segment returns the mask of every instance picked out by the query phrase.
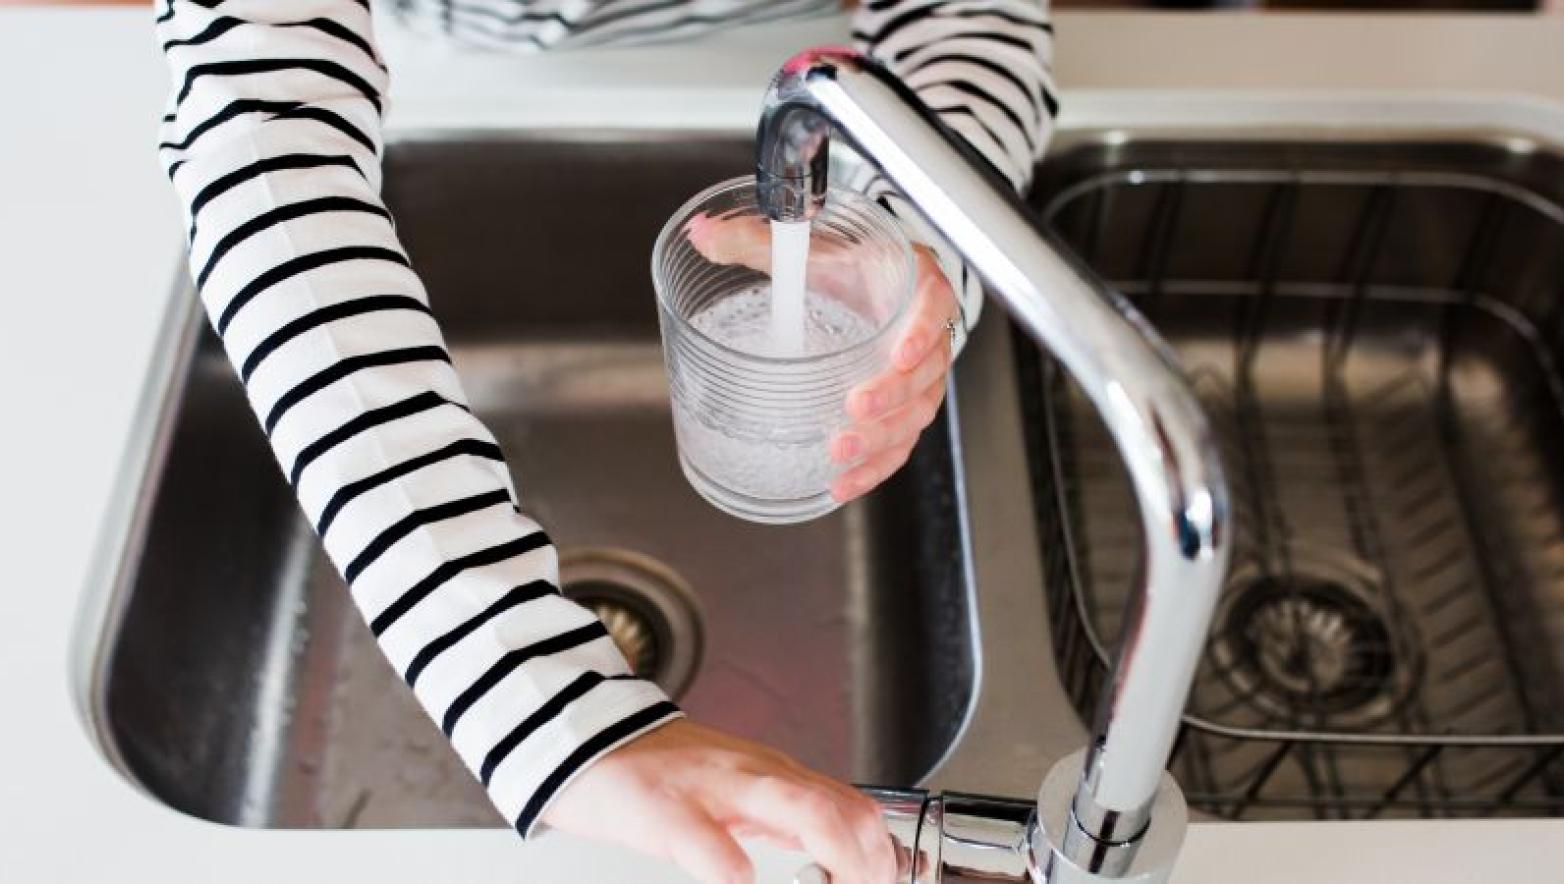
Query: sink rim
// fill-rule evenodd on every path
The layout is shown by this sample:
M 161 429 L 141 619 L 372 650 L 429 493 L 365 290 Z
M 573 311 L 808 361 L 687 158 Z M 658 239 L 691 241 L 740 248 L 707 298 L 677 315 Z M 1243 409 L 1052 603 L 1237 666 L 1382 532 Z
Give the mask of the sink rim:
M 145 382 L 138 394 L 136 409 L 96 549 L 90 576 L 79 601 L 69 643 L 70 685 L 77 717 L 90 741 L 114 772 L 159 806 L 173 809 L 139 782 L 108 729 L 107 691 L 102 689 L 131 594 L 131 584 L 144 552 L 152 505 L 172 441 L 175 420 L 189 374 L 186 370 L 196 353 L 205 317 L 181 254 L 173 273 L 172 293 L 159 326 L 156 340 L 169 345 L 154 348 Z

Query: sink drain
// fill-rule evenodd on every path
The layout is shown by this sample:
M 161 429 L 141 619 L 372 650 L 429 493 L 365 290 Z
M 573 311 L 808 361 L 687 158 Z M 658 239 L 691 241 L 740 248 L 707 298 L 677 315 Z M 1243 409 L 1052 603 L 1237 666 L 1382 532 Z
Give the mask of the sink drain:
M 562 594 L 593 611 L 606 627 L 613 641 L 637 675 L 655 682 L 672 697 L 679 698 L 689 686 L 698 669 L 703 650 L 702 622 L 693 591 L 672 569 L 647 556 L 626 550 L 606 548 L 574 548 L 560 552 Z
M 1294 560 L 1288 574 L 1241 571 L 1233 576 L 1217 613 L 1210 650 L 1218 672 L 1242 701 L 1274 719 L 1313 729 L 1361 727 L 1389 716 L 1403 705 L 1415 684 L 1415 645 L 1405 637 L 1403 621 L 1388 611 L 1376 571 L 1354 560 L 1304 560 Z

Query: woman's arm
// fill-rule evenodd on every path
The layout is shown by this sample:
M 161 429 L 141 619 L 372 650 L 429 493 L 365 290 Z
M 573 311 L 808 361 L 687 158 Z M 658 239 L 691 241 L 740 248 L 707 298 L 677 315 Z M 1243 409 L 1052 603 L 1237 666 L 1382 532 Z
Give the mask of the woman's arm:
M 675 719 L 681 714 L 654 685 L 633 677 L 596 618 L 558 593 L 556 553 L 538 524 L 521 514 L 505 463 L 493 437 L 471 413 L 424 294 L 380 198 L 380 120 L 387 77 L 373 47 L 368 6 L 361 0 L 171 0 L 158 16 L 158 32 L 173 72 L 173 92 L 159 148 L 189 223 L 191 273 L 278 460 L 384 651 L 503 813 L 524 836 L 540 822 L 666 857 L 707 882 L 744 879 L 749 863 L 734 838 L 748 832 L 808 850 L 842 880 L 889 879 L 895 859 L 874 803 L 770 750 Z
M 950 128 L 964 137 L 1017 191 L 1024 190 L 1052 134 L 1058 106 L 1051 70 L 1053 32 L 1046 0 L 863 0 L 855 13 L 853 35 L 858 47 L 877 58 L 918 94 Z M 924 224 L 918 214 L 886 181 L 860 170 L 858 184 L 900 217 L 912 237 L 931 246 L 959 295 L 961 318 L 956 350 L 978 318 L 983 299 L 979 282 L 947 244 Z
M 173 91 L 159 151 L 187 214 L 192 276 L 285 474 L 385 652 L 509 820 L 526 834 L 561 787 L 598 756 L 680 714 L 655 685 L 632 677 L 596 618 L 558 593 L 556 552 L 539 526 L 519 511 L 507 467 L 491 434 L 471 413 L 438 328 L 380 197 L 380 122 L 387 75 L 373 47 L 368 6 L 356 0 L 233 0 L 213 4 L 174 0 L 160 11 L 157 30 L 173 72 Z

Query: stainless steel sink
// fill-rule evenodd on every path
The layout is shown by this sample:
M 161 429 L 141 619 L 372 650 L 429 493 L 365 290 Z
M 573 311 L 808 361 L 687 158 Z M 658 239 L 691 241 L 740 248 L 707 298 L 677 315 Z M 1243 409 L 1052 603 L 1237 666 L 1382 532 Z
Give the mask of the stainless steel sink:
M 1084 258 L 1133 299 L 1178 351 L 1219 434 L 1232 486 L 1237 532 L 1232 571 L 1189 706 L 1173 768 L 1193 807 L 1228 819 L 1325 819 L 1564 814 L 1564 319 L 1564 158 L 1499 142 L 1377 144 L 1081 141 L 1056 151 L 1040 181 L 1035 205 Z M 1059 671 L 1082 715 L 1092 710 L 1141 548 L 1126 479 L 1091 408 L 1048 361 L 1021 344 L 1041 541 Z
M 647 255 L 659 226 L 683 200 L 707 184 L 748 170 L 749 139 L 586 135 L 540 139 L 404 137 L 387 152 L 387 197 L 426 283 L 475 407 L 509 455 L 523 499 L 562 547 L 564 586 L 615 618 L 629 652 L 681 693 L 683 707 L 706 722 L 772 743 L 826 772 L 863 781 L 910 786 L 947 754 L 973 702 L 977 665 L 952 425 L 942 419 L 918 447 L 911 467 L 868 500 L 812 523 L 786 528 L 753 526 L 722 515 L 688 489 L 675 458 Z M 481 791 L 383 659 L 293 500 L 216 342 L 193 312 L 185 330 L 183 363 L 162 402 L 164 426 L 144 485 L 142 514 L 124 563 L 95 685 L 99 734 L 126 772 L 167 805 L 213 821 L 264 828 L 501 825 Z
M 1159 142 L 1068 136 L 1039 171 L 1037 211 L 1146 312 L 1181 355 L 1222 437 L 1236 505 L 1235 565 L 1172 766 L 1196 809 L 1229 820 L 1564 814 L 1564 300 L 1564 159 L 1506 143 Z M 516 466 L 521 494 L 565 550 L 565 584 L 617 622 L 631 656 L 677 688 L 695 716 L 778 745 L 828 772 L 861 781 L 1029 797 L 1053 761 L 1081 747 L 1140 549 L 1123 476 L 1090 408 L 1051 365 L 991 310 L 961 357 L 949 405 L 904 472 L 875 495 L 824 520 L 790 528 L 747 526 L 706 507 L 682 481 L 674 457 L 645 253 L 662 221 L 693 191 L 749 169 L 749 137 L 586 133 L 527 140 L 490 135 L 403 137 L 388 150 L 387 192 L 474 400 Z M 169 383 L 153 390 L 160 423 L 94 660 L 92 724 L 110 758 L 158 799 L 193 815 L 241 826 L 324 827 L 499 825 L 483 796 L 379 655 L 297 509 L 203 320 L 188 310 Z

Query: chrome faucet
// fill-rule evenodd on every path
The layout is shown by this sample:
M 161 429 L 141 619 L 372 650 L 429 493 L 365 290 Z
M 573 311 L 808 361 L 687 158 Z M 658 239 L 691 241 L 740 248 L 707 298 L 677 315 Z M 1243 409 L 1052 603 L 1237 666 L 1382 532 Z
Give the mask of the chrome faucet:
M 1039 884 L 1166 880 L 1183 839 L 1188 814 L 1182 794 L 1165 770 L 1227 566 L 1231 541 L 1227 492 L 1214 440 L 1198 402 L 1166 344 L 1136 311 L 1047 235 L 1005 183 L 902 84 L 873 61 L 849 49 L 823 48 L 804 51 L 784 63 L 765 96 L 756 142 L 758 200 L 771 218 L 788 221 L 813 217 L 825 200 L 828 150 L 833 133 L 846 139 L 885 176 L 962 256 L 1021 327 L 1065 367 L 1098 410 L 1127 466 L 1138 504 L 1145 548 L 1137 600 L 1127 613 L 1120 652 L 1107 681 L 1089 746 L 1054 764 L 1034 805 L 967 796 L 875 791 L 906 857 L 902 882 L 1031 879 Z

